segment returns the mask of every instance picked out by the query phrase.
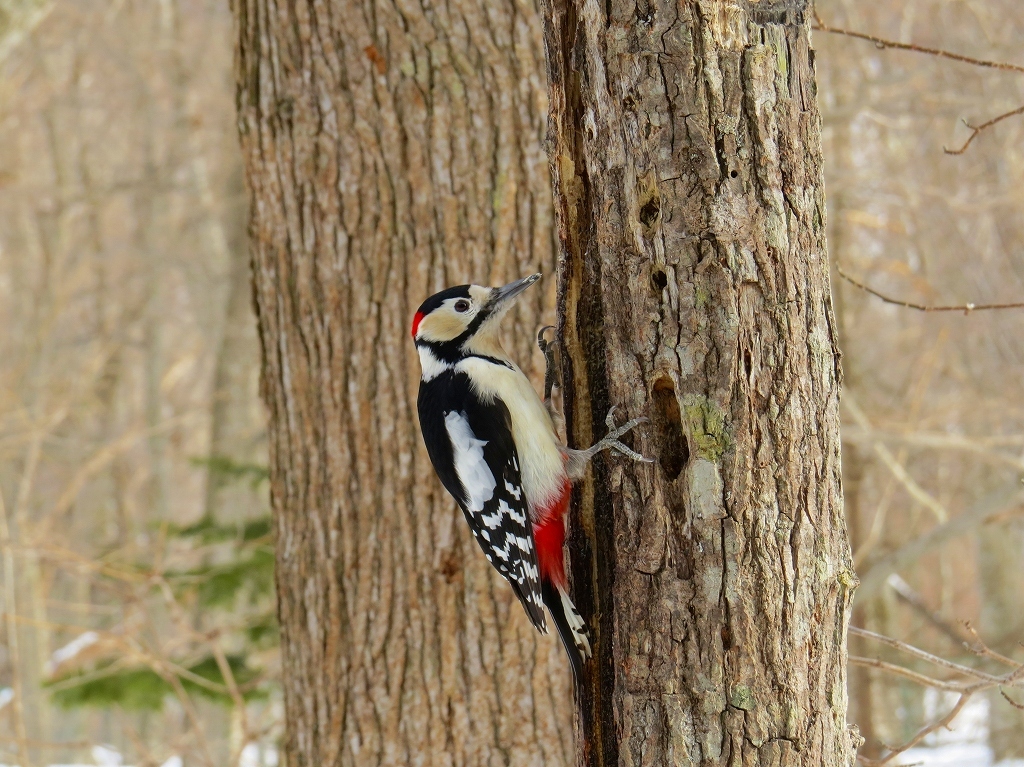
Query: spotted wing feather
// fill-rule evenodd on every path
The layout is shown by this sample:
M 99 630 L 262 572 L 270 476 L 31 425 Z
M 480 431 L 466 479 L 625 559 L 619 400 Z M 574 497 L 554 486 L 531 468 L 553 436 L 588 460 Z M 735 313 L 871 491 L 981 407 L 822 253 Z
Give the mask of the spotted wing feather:
M 522 489 L 518 457 L 511 439 L 504 438 L 504 430 L 488 430 L 489 420 L 471 418 L 473 413 L 462 410 L 446 414 L 446 424 L 456 457 L 456 470 L 464 489 L 460 505 L 473 532 L 487 559 L 510 584 L 535 625 L 546 631 L 539 571 L 525 495 Z
M 537 628 L 546 631 L 541 584 L 527 502 L 522 487 L 519 460 L 512 437 L 510 416 L 506 406 L 499 399 L 485 405 L 475 398 L 453 398 L 441 407 L 424 407 L 424 398 L 435 394 L 447 399 L 461 388 L 460 375 L 432 391 L 429 383 L 421 385 L 420 398 L 421 428 L 443 430 L 448 440 L 428 440 L 427 444 L 447 444 L 451 450 L 450 456 L 430 456 L 445 487 L 457 500 L 476 539 L 488 560 L 509 583 Z M 433 418 L 441 423 L 431 423 L 432 413 L 438 413 Z M 446 471 L 441 467 L 453 467 Z

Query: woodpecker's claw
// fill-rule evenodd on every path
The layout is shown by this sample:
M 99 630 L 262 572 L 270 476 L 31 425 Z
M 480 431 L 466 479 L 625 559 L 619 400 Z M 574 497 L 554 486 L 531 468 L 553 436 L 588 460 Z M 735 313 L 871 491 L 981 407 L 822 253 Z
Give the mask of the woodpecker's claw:
M 645 463 L 653 463 L 653 459 L 649 459 L 633 450 L 624 444 L 616 440 L 610 440 L 606 438 L 600 444 L 605 447 L 636 462 Z
M 554 326 L 548 325 L 541 328 L 537 335 L 537 344 L 545 358 L 544 403 L 550 402 L 552 390 L 556 384 L 561 388 L 561 372 L 560 361 L 558 357 L 558 341 L 556 336 L 550 341 L 545 338 L 545 333 L 549 330 L 555 330 Z
M 649 459 L 621 442 L 619 438 L 639 425 L 649 421 L 646 417 L 635 418 L 616 428 L 614 419 L 615 407 L 609 411 L 606 421 L 609 431 L 605 437 L 586 450 L 579 450 L 562 448 L 567 457 L 566 469 L 571 479 L 576 480 L 582 478 L 588 463 L 600 452 L 604 450 L 611 450 L 634 461 L 644 463 L 653 463 L 653 459 Z
M 637 462 L 648 463 L 653 463 L 653 459 L 647 458 L 622 443 L 619 438 L 633 429 L 637 426 L 650 421 L 645 417 L 638 417 L 627 422 L 620 427 L 616 427 L 614 416 L 617 406 L 612 406 L 606 417 L 606 424 L 609 430 L 608 434 L 598 443 L 600 449 L 610 449 Z
M 539 329 L 537 336 L 537 343 L 542 353 L 547 354 L 547 348 L 551 342 L 548 341 L 545 337 L 545 333 L 549 330 L 555 330 L 555 326 L 551 325 L 546 325 Z

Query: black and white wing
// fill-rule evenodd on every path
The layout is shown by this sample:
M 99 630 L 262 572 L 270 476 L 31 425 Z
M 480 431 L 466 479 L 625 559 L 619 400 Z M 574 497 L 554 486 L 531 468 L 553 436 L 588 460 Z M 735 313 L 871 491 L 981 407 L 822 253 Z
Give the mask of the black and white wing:
M 455 471 L 463 490 L 458 499 L 471 528 L 487 559 L 510 584 L 537 628 L 546 631 L 540 578 L 526 498 L 522 488 L 519 462 L 511 434 L 511 420 L 505 405 L 498 400 L 491 405 L 461 410 L 453 410 L 445 414 L 445 427 L 452 446 Z
M 476 539 L 488 560 L 510 584 L 537 628 L 546 632 L 540 577 L 527 503 L 521 482 L 520 466 L 512 435 L 510 412 L 499 398 L 487 404 L 470 394 L 468 380 L 463 374 L 439 378 L 421 384 L 418 407 L 421 425 L 428 453 L 442 483 L 459 504 Z

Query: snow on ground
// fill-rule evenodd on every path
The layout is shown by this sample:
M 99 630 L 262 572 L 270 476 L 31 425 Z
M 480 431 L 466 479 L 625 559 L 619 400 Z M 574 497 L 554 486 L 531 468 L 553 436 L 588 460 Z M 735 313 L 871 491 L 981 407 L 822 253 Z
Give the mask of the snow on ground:
M 940 730 L 927 736 L 922 746 L 904 752 L 898 761 L 902 765 L 919 765 L 923 767 L 1024 767 L 1024 760 L 1004 760 L 995 765 L 991 749 L 987 746 L 989 701 L 981 696 L 969 700 L 964 708 L 947 729 Z M 959 696 L 955 693 L 942 692 L 930 689 L 925 691 L 924 700 L 925 721 L 933 721 L 940 718 L 956 704 Z
M 265 746 L 261 747 L 255 744 L 249 744 L 243 749 L 239 763 L 239 767 L 275 767 L 280 763 L 276 748 L 272 746 Z M 53 764 L 48 767 L 132 767 L 124 764 L 122 755 L 110 746 L 97 745 L 92 747 L 91 752 L 94 761 L 90 764 Z M 183 759 L 175 754 L 165 761 L 160 767 L 183 767 Z M 0 767 L 17 767 L 15 766 L 0 763 Z
M 900 756 L 898 764 L 906 766 L 915 765 L 922 767 L 1024 767 L 1024 760 L 1005 760 L 996 764 L 991 751 L 987 745 L 989 702 L 982 696 L 970 700 L 949 727 L 929 735 L 919 747 L 907 751 Z M 280 761 L 277 752 L 273 746 L 250 743 L 243 750 L 237 767 L 276 767 Z M 957 694 L 926 690 L 924 698 L 924 712 L 927 722 L 939 719 L 954 706 L 958 698 Z M 97 745 L 92 748 L 93 764 L 53 765 L 48 767 L 124 767 L 122 755 L 110 746 Z M 172 756 L 160 767 L 184 767 L 180 756 Z M 6 689 L 0 689 L 0 708 L 9 701 L 4 699 Z M 0 767 L 11 767 L 1 763 Z
M 1024 767 L 1024 760 L 1016 759 L 994 763 L 991 750 L 983 744 L 967 744 L 955 745 L 952 744 L 933 748 L 918 748 L 912 749 L 902 754 L 900 764 L 905 765 L 920 765 L 920 767 Z
M 992 767 L 992 752 L 985 744 L 948 744 L 930 748 L 917 748 L 911 749 L 901 755 L 899 763 L 903 765 L 919 765 L 923 767 Z
M 53 764 L 48 767 L 132 767 L 129 765 L 123 765 L 120 760 L 115 762 L 109 762 L 95 761 L 90 764 L 84 764 L 80 763 L 74 764 Z M 183 762 L 180 756 L 172 756 L 161 765 L 161 767 L 183 767 Z M 0 764 L 0 767 L 18 767 L 15 765 Z

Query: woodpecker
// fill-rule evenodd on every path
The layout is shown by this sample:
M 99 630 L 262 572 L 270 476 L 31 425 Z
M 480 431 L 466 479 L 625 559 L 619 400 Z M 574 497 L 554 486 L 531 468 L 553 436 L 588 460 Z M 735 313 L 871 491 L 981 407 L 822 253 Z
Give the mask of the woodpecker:
M 578 681 L 591 650 L 588 628 L 569 596 L 563 551 L 566 518 L 572 482 L 581 478 L 589 461 L 600 451 L 608 448 L 636 460 L 647 461 L 618 440 L 646 418 L 636 418 L 615 429 L 614 410 L 608 414 L 609 435 L 587 450 L 573 450 L 560 443 L 549 412 L 526 376 L 503 350 L 497 337 L 501 320 L 519 295 L 542 277 L 535 274 L 498 288 L 469 285 L 453 286 L 428 298 L 413 316 L 412 333 L 421 365 L 418 412 L 421 430 L 430 460 L 445 489 L 455 498 L 486 558 L 509 583 L 536 628 L 546 634 L 545 606 L 550 614 Z

